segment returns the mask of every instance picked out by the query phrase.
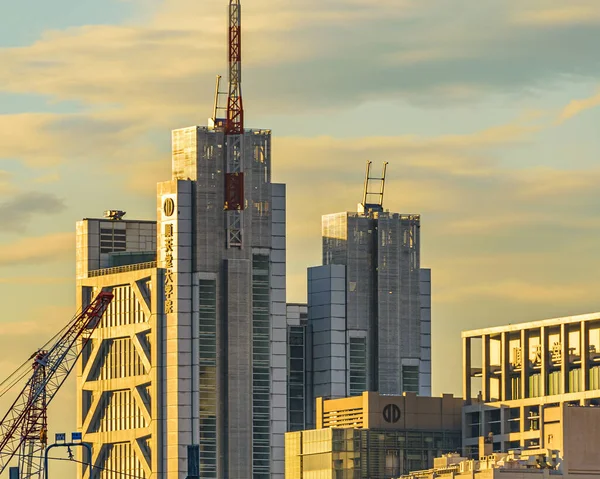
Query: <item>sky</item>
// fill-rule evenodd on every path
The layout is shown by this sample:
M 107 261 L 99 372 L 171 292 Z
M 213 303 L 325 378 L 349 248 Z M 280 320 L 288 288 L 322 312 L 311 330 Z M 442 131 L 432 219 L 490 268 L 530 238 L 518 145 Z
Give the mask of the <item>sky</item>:
M 273 129 L 273 180 L 287 183 L 288 302 L 306 300 L 306 267 L 320 264 L 320 217 L 324 214 L 355 209 L 362 196 L 365 161 L 389 162 L 384 206 L 395 212 L 421 214 L 422 266 L 432 268 L 433 393 L 461 393 L 460 330 L 590 312 L 600 311 L 600 202 L 598 197 L 600 137 L 600 3 L 596 0 L 488 0 L 482 3 L 469 0 L 249 0 L 243 2 L 243 90 L 247 127 Z M 0 3 L 0 286 L 0 371 L 11 371 L 74 314 L 74 230 L 77 219 L 101 216 L 105 209 L 125 209 L 129 219 L 155 219 L 155 184 L 170 178 L 170 129 L 205 123 L 212 110 L 215 75 L 226 74 L 226 2 L 210 0 L 27 0 Z M 74 388 L 62 392 L 55 407 L 60 426 L 73 427 Z

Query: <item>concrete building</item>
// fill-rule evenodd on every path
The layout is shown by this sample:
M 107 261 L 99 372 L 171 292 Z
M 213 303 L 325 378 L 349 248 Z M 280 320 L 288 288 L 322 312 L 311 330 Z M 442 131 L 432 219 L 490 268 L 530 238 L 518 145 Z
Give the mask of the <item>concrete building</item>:
M 159 477 L 151 474 L 162 466 L 165 450 L 158 446 L 163 424 L 157 387 L 161 380 L 159 352 L 160 336 L 160 316 L 163 306 L 162 291 L 155 286 L 162 283 L 164 272 L 156 267 L 156 223 L 149 221 L 113 221 L 105 219 L 85 219 L 77 223 L 77 261 L 76 265 L 77 302 L 79 307 L 90 302 L 102 288 L 111 289 L 115 296 L 93 336 L 91 347 L 84 351 L 77 365 L 77 426 L 93 449 L 92 465 L 142 478 Z M 88 477 L 80 466 L 79 477 Z M 111 478 L 119 475 L 107 473 L 102 477 Z
M 285 293 L 285 185 L 271 183 L 270 130 L 245 130 L 238 168 L 242 173 L 230 173 L 224 156 L 224 130 L 196 126 L 173 131 L 172 179 L 158 184 L 156 223 L 120 220 L 85 220 L 78 224 L 77 263 L 78 306 L 84 304 L 98 288 L 110 288 L 117 294 L 102 326 L 96 331 L 89 358 L 85 355 L 79 381 L 79 415 L 85 441 L 93 443 L 95 464 L 147 478 L 181 479 L 188 474 L 188 458 L 198 457 L 201 478 L 283 478 L 284 468 L 284 434 L 287 428 L 287 329 Z M 231 175 L 236 176 L 235 194 L 241 196 L 240 204 L 224 212 L 224 201 L 231 200 Z M 93 368 L 110 368 L 110 373 L 90 373 Z M 120 421 L 119 415 L 132 418 Z
M 562 412 L 567 405 L 600 406 L 600 313 L 595 313 L 463 332 L 463 393 L 465 400 L 463 411 L 463 438 L 464 454 L 476 456 L 478 437 L 492 434 L 493 438 L 493 452 L 505 452 L 510 449 L 555 448 L 552 442 L 557 437 L 551 425 L 560 419 Z
M 600 477 L 600 460 L 597 450 L 600 439 L 600 408 L 562 404 L 549 409 L 544 422 L 545 432 L 542 447 L 522 450 L 516 449 L 505 452 L 493 452 L 493 442 L 481 437 L 479 443 L 478 459 L 471 459 L 454 454 L 449 454 L 435 459 L 433 469 L 415 471 L 401 477 L 405 479 L 432 479 L 436 478 L 461 479 L 518 479 L 531 478 L 546 479 L 553 477 L 588 479 Z
M 456 454 L 448 454 L 435 459 L 433 468 L 425 470 L 411 472 L 400 477 L 400 479 L 432 479 L 436 478 L 451 479 L 546 479 L 563 476 L 556 469 L 557 458 L 554 451 L 525 451 L 515 450 L 508 453 L 493 453 L 482 457 L 478 460 L 469 459 Z
M 460 447 L 460 415 L 462 400 L 451 395 L 444 395 L 440 398 L 420 397 L 413 393 L 406 393 L 402 396 L 386 396 L 371 392 L 365 392 L 359 396 L 331 400 L 317 399 L 317 429 L 286 433 L 286 479 L 340 478 L 345 479 L 385 479 L 399 476 L 411 470 L 433 467 L 433 458 L 443 453 L 457 451 Z
M 312 328 L 313 344 L 313 397 L 344 397 L 360 394 L 365 390 L 394 395 L 411 392 L 426 396 L 431 394 L 431 271 L 420 267 L 420 216 L 385 212 L 381 209 L 364 209 L 355 214 L 347 212 L 323 216 L 322 222 L 323 250 L 323 265 L 308 269 L 308 321 Z

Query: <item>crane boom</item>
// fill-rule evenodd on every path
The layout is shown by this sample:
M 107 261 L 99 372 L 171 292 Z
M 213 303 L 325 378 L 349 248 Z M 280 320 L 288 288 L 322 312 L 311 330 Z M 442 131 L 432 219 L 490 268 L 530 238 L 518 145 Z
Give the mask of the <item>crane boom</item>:
M 26 443 L 27 448 L 36 446 L 26 442 L 34 440 L 36 428 L 42 434 L 46 433 L 40 427 L 45 420 L 46 409 L 72 370 L 113 298 L 112 292 L 101 291 L 96 297 L 83 311 L 74 318 L 56 341 L 46 350 L 35 353 L 33 373 L 12 405 L 0 422 L 0 475 L 21 446 Z M 29 470 L 35 473 L 33 465 L 29 465 Z M 41 442 L 45 437 L 38 437 Z

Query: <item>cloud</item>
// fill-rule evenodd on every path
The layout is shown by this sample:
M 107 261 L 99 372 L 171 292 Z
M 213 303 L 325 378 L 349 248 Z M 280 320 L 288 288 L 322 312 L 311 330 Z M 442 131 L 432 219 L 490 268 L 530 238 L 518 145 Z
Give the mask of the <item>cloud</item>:
M 63 200 L 51 193 L 38 192 L 33 191 L 29 192 L 23 192 L 16 195 L 12 196 L 0 203 L 0 224 L 2 224 L 2 232 L 21 232 L 25 231 L 31 219 L 36 215 L 42 214 L 47 215 L 54 215 L 64 211 L 66 207 Z
M 72 278 L 44 276 L 13 276 L 11 277 L 0 277 L 0 284 L 34 285 L 49 285 L 70 283 L 74 281 Z
M 530 198 L 540 197 L 546 199 L 551 197 L 558 198 L 562 201 L 566 195 L 577 194 L 582 195 L 591 192 L 595 193 L 600 180 L 600 169 L 558 169 L 546 166 L 536 166 L 519 171 L 513 173 L 515 181 L 520 185 L 518 194 L 525 198 Z
M 597 94 L 588 98 L 582 99 L 573 100 L 563 109 L 561 114 L 558 121 L 564 121 L 570 119 L 579 114 L 585 111 L 595 107 L 600 106 L 600 91 Z
M 0 244 L 0 266 L 34 264 L 70 260 L 74 258 L 75 244 L 74 233 L 54 233 L 43 236 L 21 238 L 12 242 Z
M 60 175 L 56 172 L 52 172 L 54 173 L 50 173 L 40 176 L 37 177 L 32 180 L 35 183 L 42 184 L 46 184 L 58 182 L 60 179 Z
M 600 287 L 600 283 L 551 284 L 529 283 L 525 281 L 516 279 L 480 284 L 473 284 L 465 286 L 459 286 L 438 294 L 436 300 L 442 302 L 459 302 L 474 298 L 500 299 L 507 301 L 522 303 L 546 303 L 550 301 L 572 304 L 576 304 L 595 295 Z
M 557 8 L 552 8 L 546 9 L 542 7 L 535 10 L 526 10 L 515 13 L 515 22 L 527 25 L 549 27 L 555 27 L 590 24 L 600 24 L 600 9 L 594 0 L 594 3 L 574 5 L 568 5 Z
M 0 195 L 4 195 L 8 193 L 12 193 L 15 189 L 15 188 L 11 181 L 12 180 L 12 176 L 9 172 L 0 170 Z
M 377 1 L 357 0 L 350 2 L 308 0 L 301 2 L 259 0 L 244 6 L 244 82 L 251 108 L 290 114 L 318 109 L 351 107 L 361 101 L 393 95 L 408 101 L 437 102 L 457 96 L 463 100 L 465 92 L 513 91 L 562 81 L 565 72 L 592 77 L 600 73 L 594 47 L 597 32 L 592 25 L 580 24 L 575 29 L 537 29 L 515 22 L 514 18 L 549 15 L 542 1 L 525 8 L 521 2 L 480 2 L 475 8 L 471 0 Z M 225 73 L 225 5 L 181 0 L 167 0 L 148 14 L 149 20 L 143 24 L 85 26 L 47 32 L 35 43 L 26 47 L 0 49 L 0 83 L 5 91 L 47 95 L 58 100 L 74 100 L 86 106 L 117 106 L 143 123 L 170 124 L 178 117 L 186 124 L 196 121 L 200 111 L 209 116 L 215 73 Z M 597 13 L 600 7 L 582 0 L 572 0 L 568 11 Z

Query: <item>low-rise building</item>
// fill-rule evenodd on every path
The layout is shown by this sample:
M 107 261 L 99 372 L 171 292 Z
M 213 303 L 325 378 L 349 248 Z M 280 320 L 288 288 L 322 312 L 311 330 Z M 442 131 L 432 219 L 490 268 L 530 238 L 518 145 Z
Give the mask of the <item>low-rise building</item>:
M 461 413 L 462 399 L 447 395 L 437 398 L 418 396 L 414 393 L 405 393 L 401 396 L 387 396 L 372 392 L 363 392 L 362 396 L 327 400 L 318 397 L 316 404 L 316 419 L 317 429 L 286 433 L 286 479 L 384 479 L 398 477 L 408 471 L 432 467 L 434 458 L 444 453 L 459 451 L 461 444 Z
M 547 415 L 545 419 L 543 444 L 541 448 L 514 449 L 504 452 L 493 452 L 494 437 L 492 433 L 478 439 L 478 459 L 472 459 L 454 454 L 448 454 L 434 460 L 434 467 L 426 470 L 414 471 L 401 477 L 401 479 L 544 479 L 560 477 L 564 479 L 600 479 L 600 455 L 596 452 L 600 441 L 600 407 L 576 406 L 563 404 Z
M 480 460 L 469 459 L 454 453 L 448 454 L 436 459 L 433 469 L 417 471 L 401 476 L 400 479 L 527 479 L 548 479 L 561 473 L 557 470 L 558 458 L 556 451 L 548 450 L 535 450 L 528 451 L 512 450 L 507 453 L 493 453 L 486 456 L 482 456 Z
M 511 449 L 557 448 L 549 437 L 557 438 L 552 425 L 561 423 L 564 409 L 568 405 L 600 406 L 600 313 L 582 315 L 550 319 L 463 332 L 463 395 L 465 402 L 463 410 L 463 454 L 476 459 L 479 437 L 493 435 L 493 452 L 506 452 Z

